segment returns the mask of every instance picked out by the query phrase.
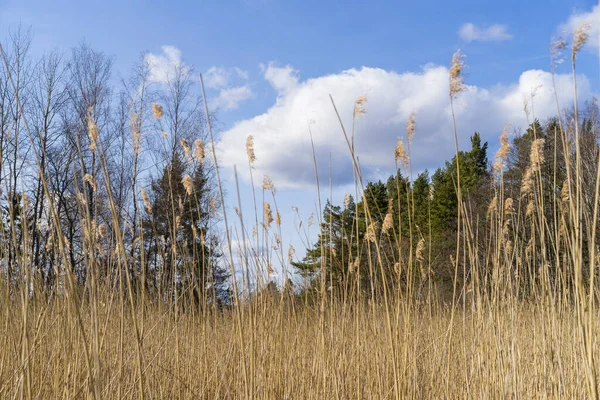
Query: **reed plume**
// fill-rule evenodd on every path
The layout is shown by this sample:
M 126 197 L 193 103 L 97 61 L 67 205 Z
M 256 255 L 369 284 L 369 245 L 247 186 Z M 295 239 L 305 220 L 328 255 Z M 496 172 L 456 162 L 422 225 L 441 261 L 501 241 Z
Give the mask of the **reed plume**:
M 449 72 L 449 76 L 450 96 L 455 97 L 459 94 L 466 90 L 466 87 L 463 80 L 463 70 L 465 65 L 464 60 L 465 56 L 459 49 L 453 55 Z
M 89 141 L 89 148 L 91 151 L 95 151 L 97 147 L 97 143 L 99 138 L 99 133 L 97 125 L 95 120 L 93 116 L 93 110 L 90 106 L 86 117 Z
M 205 151 L 203 142 L 199 139 L 194 140 L 195 153 L 196 159 L 202 164 L 205 158 Z
M 156 103 L 153 103 L 152 106 L 152 111 L 154 116 L 157 120 L 162 118 L 163 116 L 163 108 L 160 104 Z
M 256 161 L 256 157 L 254 149 L 254 139 L 252 135 L 249 135 L 246 140 L 246 150 L 248 159 L 251 165 Z

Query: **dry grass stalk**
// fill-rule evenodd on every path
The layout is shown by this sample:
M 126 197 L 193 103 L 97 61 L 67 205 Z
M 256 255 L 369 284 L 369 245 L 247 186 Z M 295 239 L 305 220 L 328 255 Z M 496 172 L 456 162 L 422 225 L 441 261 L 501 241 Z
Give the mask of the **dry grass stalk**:
M 581 172 L 569 170 L 559 195 L 560 209 L 554 211 L 534 189 L 549 184 L 540 170 L 547 167 L 543 138 L 532 142 L 529 165 L 522 181 L 523 200 L 517 205 L 503 190 L 502 174 L 511 145 L 504 128 L 492 170 L 501 175 L 488 208 L 494 226 L 471 216 L 472 198 L 465 194 L 464 208 L 459 208 L 458 253 L 442 260 L 444 279 L 417 282 L 414 261 L 425 279 L 425 263 L 437 257 L 430 250 L 438 244 L 430 239 L 428 258 L 423 227 L 410 220 L 411 243 L 395 243 L 391 237 L 379 237 L 379 224 L 373 221 L 362 227 L 367 244 L 347 232 L 348 248 L 328 248 L 323 252 L 341 272 L 341 282 L 334 282 L 327 269 L 322 269 L 323 287 L 296 296 L 295 290 L 278 290 L 274 272 L 285 265 L 281 233 L 264 232 L 264 248 L 280 250 L 276 258 L 256 246 L 241 256 L 242 263 L 256 266 L 255 292 L 221 308 L 214 299 L 193 299 L 204 291 L 194 275 L 207 254 L 186 250 L 189 238 L 180 239 L 185 199 L 179 198 L 169 205 L 177 216 L 166 216 L 174 235 L 136 236 L 129 243 L 123 240 L 123 221 L 111 196 L 99 200 L 108 202 L 113 216 L 97 226 L 104 213 L 74 221 L 83 228 L 84 250 L 59 218 L 51 219 L 43 249 L 55 270 L 46 278 L 31 253 L 36 226 L 20 229 L 29 222 L 31 199 L 24 193 L 21 198 L 25 218 L 8 222 L 3 231 L 8 238 L 0 242 L 0 258 L 12 261 L 13 270 L 0 269 L 0 398 L 353 398 L 358 396 L 378 398 L 460 398 L 467 395 L 500 398 L 595 398 L 595 362 L 600 354 L 594 346 L 600 336 L 595 299 L 594 271 L 574 268 L 596 264 L 584 258 L 583 242 L 591 243 L 590 260 L 598 262 L 600 255 L 593 255 L 595 239 L 586 226 L 575 229 L 573 224 L 594 218 L 569 206 L 580 203 L 569 192 L 580 192 Z M 465 89 L 462 79 L 463 57 L 457 52 L 450 68 L 450 94 L 452 98 Z M 70 265 L 69 253 L 82 258 L 89 275 L 106 274 L 81 286 L 76 282 L 79 266 Z M 90 147 L 101 160 L 98 128 L 89 109 L 87 119 Z M 213 245 L 208 229 L 192 228 L 194 244 Z M 572 58 L 588 40 L 587 28 L 575 32 Z M 159 267 L 150 272 L 144 251 L 154 245 Z M 209 213 L 225 212 L 222 193 L 218 205 L 216 195 L 209 198 Z M 380 232 L 393 230 L 393 207 L 389 204 Z M 273 223 L 273 213 L 269 202 L 264 202 L 264 230 Z M 139 149 L 138 118 L 131 117 L 134 150 Z M 396 162 L 408 163 L 403 144 L 399 142 L 394 155 Z M 181 180 L 188 196 L 194 194 L 193 179 L 188 174 Z M 250 164 L 256 160 L 251 135 L 245 146 Z M 435 288 L 452 278 L 452 304 L 443 289 Z M 195 158 L 201 163 L 205 156 L 202 142 L 195 141 Z M 355 101 L 355 118 L 364 114 L 365 97 Z M 102 169 L 103 190 L 111 191 L 110 176 Z M 560 134 L 567 148 L 576 127 Z M 140 188 L 146 212 L 153 212 L 147 193 Z M 46 292 L 39 289 L 44 278 L 57 281 Z M 407 123 L 408 144 L 414 136 L 414 118 Z M 97 191 L 96 179 L 88 173 L 82 179 Z M 434 187 L 429 185 L 429 207 L 436 206 Z M 86 196 L 78 192 L 75 205 L 88 206 Z M 156 274 L 157 286 L 147 285 L 146 274 Z M 179 286 L 189 271 L 193 287 Z M 290 244 L 286 259 L 292 264 L 296 250 Z M 545 251 L 542 236 L 550 237 L 553 248 Z M 266 176 L 262 188 L 275 192 L 272 183 Z M 57 211 L 49 200 L 42 213 Z M 366 221 L 376 212 L 365 207 Z M 375 294 L 379 290 L 392 296 L 382 299 Z M 344 199 L 344 209 L 351 207 L 349 194 Z M 457 175 L 457 197 L 460 204 L 460 179 Z M 363 296 L 371 290 L 375 293 L 367 302 Z M 142 221 L 150 224 L 164 215 Z M 259 222 L 252 229 L 258 239 Z M 8 272 L 19 274 L 9 282 Z M 275 224 L 282 224 L 276 209 Z M 19 240 L 10 235 L 19 230 Z M 414 250 L 414 259 L 404 255 Z M 547 273 L 559 271 L 550 279 Z M 167 265 L 178 265 L 168 272 Z

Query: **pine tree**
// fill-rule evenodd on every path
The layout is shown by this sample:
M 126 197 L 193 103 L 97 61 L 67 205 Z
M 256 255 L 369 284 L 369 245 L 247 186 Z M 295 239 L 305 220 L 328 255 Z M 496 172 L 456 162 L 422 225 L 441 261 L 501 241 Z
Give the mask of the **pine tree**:
M 323 220 L 317 242 L 307 253 L 302 262 L 291 263 L 302 275 L 308 278 L 314 278 L 320 271 L 322 263 L 325 268 L 326 280 L 329 285 L 338 286 L 342 284 L 348 273 L 348 267 L 357 255 L 357 245 L 355 224 L 356 206 L 352 197 L 348 196 L 345 207 L 335 206 L 327 199 L 323 213 Z
M 218 244 L 218 237 L 210 231 L 211 219 L 215 212 L 203 164 L 198 162 L 191 166 L 186 166 L 179 152 L 174 152 L 172 162 L 164 168 L 161 176 L 152 183 L 151 202 L 152 214 L 147 212 L 143 222 L 146 237 L 152 238 L 149 242 L 147 251 L 149 263 L 152 267 L 149 272 L 155 283 L 168 293 L 174 290 L 198 303 L 212 297 L 207 291 L 212 286 L 214 297 L 225 302 L 229 291 L 226 285 L 227 274 L 218 261 L 222 255 Z M 185 174 L 188 169 L 190 174 Z
M 432 183 L 434 187 L 434 198 L 432 206 L 432 222 L 434 231 L 439 234 L 455 226 L 457 213 L 456 184 L 457 157 L 455 156 L 450 162 L 446 162 L 445 168 L 439 168 L 432 177 Z M 487 142 L 482 145 L 480 135 L 476 132 L 471 138 L 471 150 L 468 152 L 460 151 L 458 155 L 461 180 L 462 190 L 465 196 L 474 193 L 488 175 L 487 168 L 487 150 L 488 146 Z
M 414 203 L 414 220 L 415 226 L 419 229 L 420 233 L 424 236 L 429 234 L 429 198 L 430 192 L 429 175 L 427 169 L 423 173 L 419 174 L 413 183 L 412 188 Z

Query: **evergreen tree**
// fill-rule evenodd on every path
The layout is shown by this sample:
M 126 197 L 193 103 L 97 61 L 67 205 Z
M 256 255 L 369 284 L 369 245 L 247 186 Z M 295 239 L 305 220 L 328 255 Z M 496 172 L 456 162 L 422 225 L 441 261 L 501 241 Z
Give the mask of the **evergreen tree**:
M 356 205 L 352 196 L 348 196 L 344 208 L 333 205 L 328 199 L 325 205 L 323 213 L 323 220 L 318 238 L 312 249 L 308 251 L 302 262 L 295 262 L 291 264 L 305 277 L 312 278 L 320 272 L 321 264 L 325 266 L 326 280 L 329 285 L 338 286 L 342 284 L 348 273 L 348 267 L 357 255 L 356 224 Z
M 457 206 L 458 208 L 456 190 L 457 164 L 460 169 L 461 183 L 461 189 L 466 197 L 474 193 L 488 175 L 487 168 L 487 150 L 488 146 L 487 142 L 482 145 L 480 135 L 476 132 L 471 138 L 471 150 L 468 152 L 460 151 L 458 155 L 458 164 L 456 155 L 450 162 L 446 162 L 445 168 L 439 168 L 434 174 L 432 178 L 432 182 L 434 189 L 434 197 L 432 207 L 432 222 L 433 228 L 439 235 L 448 229 L 452 229 L 456 226 Z
M 429 202 L 430 190 L 429 175 L 427 169 L 423 173 L 419 174 L 413 183 L 412 188 L 414 203 L 414 214 L 413 221 L 420 231 L 420 233 L 424 236 L 429 234 Z
M 218 245 L 218 237 L 210 231 L 211 217 L 215 212 L 203 164 L 198 162 L 190 167 L 186 166 L 179 152 L 174 152 L 172 162 L 164 168 L 161 176 L 152 183 L 151 203 L 152 213 L 147 213 L 143 223 L 146 237 L 153 238 L 149 241 L 147 251 L 149 263 L 152 267 L 149 274 L 159 286 L 168 293 L 175 289 L 181 294 L 192 299 L 197 303 L 204 299 L 210 299 L 207 289 L 212 288 L 218 301 L 227 301 L 228 291 L 226 284 L 227 274 L 218 261 L 222 255 Z M 189 168 L 191 174 L 185 174 Z
M 395 177 L 394 174 L 387 179 L 387 191 L 393 215 L 394 227 L 395 234 L 398 235 L 408 236 L 409 232 L 409 195 L 409 180 L 403 176 L 400 170 L 398 170 Z

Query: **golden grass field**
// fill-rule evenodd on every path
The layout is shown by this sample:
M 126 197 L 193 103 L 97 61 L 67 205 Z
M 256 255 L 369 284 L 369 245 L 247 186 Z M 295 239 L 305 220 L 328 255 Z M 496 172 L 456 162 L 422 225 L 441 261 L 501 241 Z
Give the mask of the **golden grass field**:
M 541 195 L 543 158 L 538 140 L 533 141 L 530 160 L 520 199 L 506 198 L 502 174 L 509 144 L 504 133 L 494 163 L 493 200 L 489 203 L 485 234 L 476 232 L 477 223 L 461 192 L 461 175 L 457 175 L 458 221 L 456 250 L 448 262 L 451 273 L 449 282 L 420 280 L 414 271 L 400 283 L 384 284 L 376 297 L 330 290 L 324 278 L 317 277 L 313 289 L 301 296 L 287 291 L 258 291 L 252 296 L 237 295 L 243 282 L 233 282 L 233 301 L 224 307 L 208 301 L 197 306 L 176 291 L 169 296 L 155 295 L 134 281 L 128 265 L 145 265 L 144 251 L 130 256 L 110 189 L 104 195 L 114 223 L 104 234 L 84 207 L 80 207 L 84 249 L 93 249 L 109 236 L 112 253 L 102 258 L 94 252 L 85 252 L 83 261 L 89 272 L 85 287 L 70 272 L 66 237 L 58 233 L 45 249 L 60 261 L 60 290 L 42 289 L 39 278 L 32 270 L 32 253 L 14 241 L 2 247 L 2 258 L 10 253 L 18 284 L 2 277 L 0 291 L 0 398 L 55 399 L 164 399 L 287 399 L 516 398 L 598 398 L 599 322 L 596 239 L 600 186 L 600 173 L 594 175 L 591 207 L 582 188 L 582 171 L 576 103 L 574 122 L 556 132 L 564 148 L 566 174 L 565 197 L 556 192 L 549 199 Z M 457 52 L 449 70 L 449 102 L 451 107 L 466 87 L 462 79 L 463 58 Z M 380 250 L 383 242 L 368 233 L 372 274 L 383 274 L 387 267 Z M 93 117 L 87 117 L 91 150 L 104 173 L 108 169 Z M 411 247 L 409 266 L 426 265 L 425 239 Z M 574 35 L 571 51 L 573 72 L 577 53 L 588 37 L 585 26 Z M 357 192 L 363 188 L 359 164 L 350 144 L 350 135 L 343 126 L 357 179 Z M 251 248 L 243 251 L 257 269 L 267 267 Z M 98 184 L 91 175 L 82 177 L 95 192 L 96 184 L 110 186 L 107 172 Z M 409 162 L 403 144 L 394 151 L 397 165 Z M 218 167 L 212 135 L 204 144 Z M 225 246 L 224 260 L 233 271 L 232 251 Z M 49 217 L 59 230 L 61 222 L 50 204 Z M 536 282 L 523 282 L 522 271 L 533 271 Z M 360 117 L 366 99 L 356 101 L 355 118 Z M 408 144 L 415 133 L 415 120 L 408 122 Z M 272 219 L 260 227 L 268 231 L 273 219 L 270 208 L 264 212 Z M 217 167 L 218 201 L 224 203 Z M 42 179 L 42 189 L 51 199 L 49 183 Z M 173 220 L 178 222 L 178 204 L 172 204 Z M 548 200 L 554 206 L 552 219 L 547 218 Z M 13 215 L 9 230 L 21 229 Z M 162 109 L 153 106 L 156 119 L 162 118 Z M 235 218 L 222 212 L 226 226 Z M 191 181 L 184 179 L 185 190 L 192 193 Z M 87 192 L 83 191 L 82 204 L 88 204 Z M 373 210 L 364 209 L 367 222 Z M 355 287 L 351 273 L 347 287 Z M 27 244 L 30 239 L 26 232 L 21 241 Z M 140 198 L 150 207 L 144 191 Z M 172 258 L 181 256 L 173 246 Z M 560 271 L 551 281 L 550 271 Z M 455 130 L 457 156 L 460 146 Z M 255 153 L 249 148 L 250 164 Z M 232 237 L 223 238 L 230 247 Z

